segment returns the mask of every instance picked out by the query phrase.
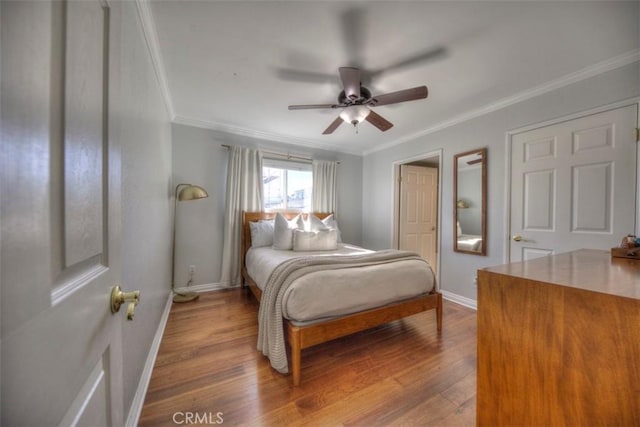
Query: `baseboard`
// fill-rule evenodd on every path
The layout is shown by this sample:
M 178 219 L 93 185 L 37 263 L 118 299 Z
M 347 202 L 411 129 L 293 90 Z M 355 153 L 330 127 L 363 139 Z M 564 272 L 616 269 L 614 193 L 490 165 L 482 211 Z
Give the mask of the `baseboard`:
M 149 383 L 162 338 L 172 305 L 172 299 L 173 295 L 170 292 L 150 349 L 146 360 L 144 368 L 125 423 L 125 427 L 133 427 L 137 426 L 140 417 Z
M 205 292 L 225 289 L 236 288 L 240 286 L 238 285 L 229 286 L 227 283 L 210 283 L 206 284 L 195 285 L 186 287 L 177 287 L 174 289 L 178 292 L 189 292 L 187 291 L 196 292 Z
M 477 310 L 477 301 L 472 299 L 455 294 L 444 290 L 439 290 L 442 294 L 444 299 L 448 300 L 475 310 Z

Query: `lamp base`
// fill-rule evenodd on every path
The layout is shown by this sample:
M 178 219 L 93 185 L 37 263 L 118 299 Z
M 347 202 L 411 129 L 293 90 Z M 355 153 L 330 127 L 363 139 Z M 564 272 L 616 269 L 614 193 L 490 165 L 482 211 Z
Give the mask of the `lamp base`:
M 195 292 L 187 292 L 183 293 L 174 293 L 173 300 L 173 302 L 180 303 L 187 302 L 195 300 L 199 298 L 199 294 Z

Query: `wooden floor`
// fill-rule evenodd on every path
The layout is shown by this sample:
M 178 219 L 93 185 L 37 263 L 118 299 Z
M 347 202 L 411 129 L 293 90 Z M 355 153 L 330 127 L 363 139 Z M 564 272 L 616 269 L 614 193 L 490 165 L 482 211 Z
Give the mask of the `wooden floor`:
M 406 426 L 475 426 L 476 351 L 476 312 L 445 300 L 442 336 L 436 334 L 435 311 L 427 312 L 304 350 L 302 357 L 302 385 L 293 388 L 290 375 L 282 375 L 271 369 L 266 357 L 256 350 L 258 305 L 252 297 L 236 289 L 202 294 L 199 301 L 173 305 L 158 355 L 139 423 L 140 426 L 187 424 L 187 417 L 204 424 L 271 426 L 401 425 Z

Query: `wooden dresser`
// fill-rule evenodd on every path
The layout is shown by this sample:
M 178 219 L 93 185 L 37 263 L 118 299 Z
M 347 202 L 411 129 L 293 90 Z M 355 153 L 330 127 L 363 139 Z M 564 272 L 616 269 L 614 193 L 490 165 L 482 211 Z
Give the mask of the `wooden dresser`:
M 640 261 L 610 257 L 609 252 L 597 250 L 580 250 L 573 252 L 479 270 L 478 275 L 478 348 L 477 425 L 485 426 L 582 426 L 595 425 L 640 426 Z

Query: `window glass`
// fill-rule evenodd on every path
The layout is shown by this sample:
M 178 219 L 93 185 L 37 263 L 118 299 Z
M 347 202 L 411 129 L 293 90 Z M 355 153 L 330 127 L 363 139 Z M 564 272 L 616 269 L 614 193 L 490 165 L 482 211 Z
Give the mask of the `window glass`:
M 312 175 L 311 164 L 275 160 L 271 159 L 263 159 L 264 210 L 298 210 L 308 212 L 311 208 Z

